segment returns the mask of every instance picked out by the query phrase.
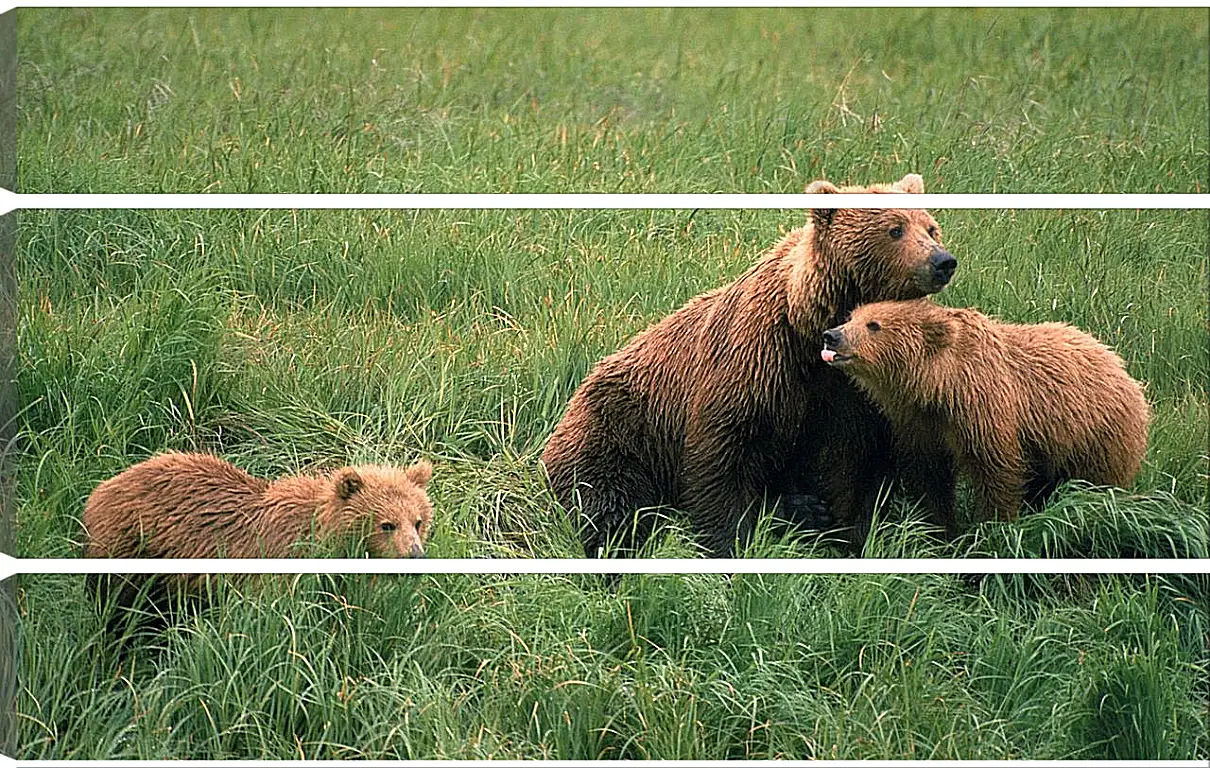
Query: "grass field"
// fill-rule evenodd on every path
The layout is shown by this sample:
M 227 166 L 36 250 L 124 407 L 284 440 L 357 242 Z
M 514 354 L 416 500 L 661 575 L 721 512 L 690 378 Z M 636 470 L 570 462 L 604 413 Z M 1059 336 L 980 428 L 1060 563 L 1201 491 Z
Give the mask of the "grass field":
M 167 634 L 162 652 L 144 651 L 123 662 L 95 657 L 98 623 L 76 577 L 24 579 L 27 674 L 21 700 L 23 757 L 303 756 L 590 757 L 1008 757 L 1210 755 L 1204 724 L 1210 587 L 1185 578 L 1015 579 L 974 588 L 952 577 L 648 577 L 623 579 L 616 591 L 592 579 L 443 577 L 383 580 L 374 588 L 270 584 L 251 598 L 221 597 L 222 607 Z M 19 349 L 24 443 L 18 481 L 21 554 L 72 557 L 82 502 L 98 481 L 163 448 L 207 448 L 265 475 L 364 460 L 407 462 L 422 454 L 437 465 L 431 491 L 438 514 L 429 551 L 435 556 L 579 556 L 577 537 L 544 487 L 536 457 L 571 393 L 592 363 L 688 297 L 737 274 L 802 212 L 753 211 L 113 212 L 27 211 L 21 221 Z M 937 215 L 962 266 L 941 300 L 1019 321 L 1068 320 L 1112 343 L 1145 386 L 1156 415 L 1145 468 L 1131 493 L 1071 487 L 1046 510 L 1014 524 L 984 524 L 950 545 L 930 539 L 914 511 L 892 503 L 868 556 L 1207 556 L 1206 215 L 1180 211 L 941 211 Z M 744 551 L 746 556 L 844 557 L 816 536 L 769 534 Z M 655 543 L 657 555 L 696 556 L 689 538 L 674 531 Z
M 802 212 L 700 211 L 171 212 L 28 212 L 21 219 L 19 378 L 26 442 L 20 484 L 20 551 L 27 556 L 68 556 L 83 501 L 97 483 L 133 462 L 167 448 L 205 448 L 267 475 L 361 460 L 406 463 L 422 453 L 435 461 L 436 555 L 570 555 L 579 552 L 567 523 L 545 491 L 536 457 L 573 391 L 593 363 L 691 296 L 739 274 L 783 227 L 800 223 Z M 1195 506 L 1207 500 L 1206 216 L 1187 212 L 1008 212 L 939 211 L 948 246 L 963 264 L 943 302 L 978 307 L 1010 321 L 1071 321 L 1114 346 L 1144 385 L 1156 415 L 1139 490 L 1169 493 L 1174 504 Z
M 799 191 L 814 178 L 867 183 L 921 171 L 931 192 L 1206 192 L 1209 180 L 1206 10 L 374 10 L 20 9 L 20 184 L 23 192 Z M 1204 577 L 699 576 L 555 577 L 308 577 L 215 585 L 214 608 L 117 657 L 105 650 L 79 576 L 21 576 L 24 655 L 19 703 L 22 758 L 481 758 L 1210 758 L 1210 585 Z M 165 448 L 212 450 L 257 474 L 272 475 L 364 461 L 434 461 L 432 555 L 439 557 L 579 557 L 578 539 L 545 488 L 536 458 L 571 394 L 593 363 L 698 292 L 729 282 L 804 214 L 800 211 L 24 211 L 20 213 L 18 551 L 24 557 L 75 557 L 81 507 L 96 483 Z M 1111 343 L 1145 387 L 1155 415 L 1146 463 L 1133 490 L 1066 487 L 1044 511 L 940 543 L 915 511 L 892 499 L 863 554 L 872 557 L 1208 557 L 1210 377 L 1206 211 L 935 211 L 960 269 L 939 300 L 1022 322 L 1069 321 Z M 818 533 L 763 529 L 744 557 L 850 557 Z M 698 557 L 690 537 L 675 527 L 653 542 L 653 555 Z
M 1090 758 L 1205 759 L 1210 749 L 1205 723 L 1207 695 L 1207 588 L 1166 578 L 1053 579 L 993 578 L 976 591 L 947 576 L 646 576 L 627 577 L 613 590 L 594 577 L 379 577 L 302 577 L 240 590 L 220 588 L 213 611 L 186 621 L 126 659 L 105 655 L 80 612 L 87 612 L 79 577 L 23 577 L 27 635 L 58 640 L 26 646 L 21 758 L 697 758 Z
M 233 9 L 21 9 L 19 20 L 20 185 L 24 192 L 796 192 L 819 176 L 855 181 L 899 177 L 904 167 L 929 174 L 934 192 L 1205 192 L 1208 187 L 1208 15 L 1205 9 L 746 9 L 498 9 L 237 10 Z

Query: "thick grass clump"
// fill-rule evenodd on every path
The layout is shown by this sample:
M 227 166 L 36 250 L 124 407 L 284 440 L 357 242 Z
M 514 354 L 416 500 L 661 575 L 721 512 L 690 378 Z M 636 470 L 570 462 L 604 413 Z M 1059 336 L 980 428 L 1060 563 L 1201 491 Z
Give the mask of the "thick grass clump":
M 1205 192 L 1208 185 L 1208 21 L 1201 9 L 72 9 L 22 9 L 18 29 L 21 186 L 27 192 L 796 192 L 818 176 L 859 183 L 900 177 L 905 169 L 932 174 L 930 190 L 949 192 Z

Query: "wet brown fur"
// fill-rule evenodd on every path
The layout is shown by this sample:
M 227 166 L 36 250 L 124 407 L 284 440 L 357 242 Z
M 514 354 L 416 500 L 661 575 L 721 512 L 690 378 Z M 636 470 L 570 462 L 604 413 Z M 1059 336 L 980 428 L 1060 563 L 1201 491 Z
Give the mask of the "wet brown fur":
M 839 322 L 861 301 L 921 296 L 940 288 L 925 280 L 929 255 L 941 249 L 934 219 L 923 210 L 812 209 L 807 226 L 790 232 L 734 283 L 700 295 L 597 364 L 574 395 L 541 457 L 559 503 L 576 513 L 586 553 L 596 555 L 607 542 L 620 542 L 623 552 L 640 547 L 651 531 L 651 517 L 634 517 L 635 510 L 671 505 L 685 511 L 710 552 L 725 556 L 752 525 L 750 512 L 767 493 L 808 492 L 823 497 L 837 521 L 860 528 L 891 462 L 889 425 L 854 386 L 819 360 L 822 331 Z M 807 192 L 923 192 L 921 177 L 910 175 L 895 184 L 839 189 L 826 182 L 813 182 Z M 887 233 L 896 223 L 904 226 L 907 234 L 895 241 Z
M 852 356 L 837 365 L 871 395 L 893 423 L 905 449 L 927 455 L 949 454 L 973 480 L 978 519 L 1014 520 L 1024 502 L 1037 506 L 1065 479 L 1082 479 L 1096 484 L 1129 487 L 1138 472 L 1146 450 L 1150 410 L 1140 385 L 1128 375 L 1118 355 L 1091 336 L 1067 324 L 1014 325 L 998 322 L 974 310 L 945 308 L 927 300 L 875 303 L 859 307 L 839 330 L 841 339 L 832 346 L 838 354 Z M 952 482 L 946 500 L 931 511 L 952 533 L 956 528 Z
M 305 543 L 355 544 L 374 556 L 421 556 L 431 526 L 432 508 L 425 491 L 433 468 L 424 460 L 405 469 L 374 465 L 346 467 L 326 476 L 288 476 L 271 482 L 254 476 L 212 455 L 172 452 L 141 462 L 96 487 L 86 505 L 83 519 L 86 536 L 84 557 L 115 558 L 275 558 L 308 555 Z M 90 574 L 86 582 L 106 620 L 106 634 L 118 639 L 132 626 L 153 630 L 165 626 L 182 600 L 204 603 L 206 575 Z M 125 611 L 145 602 L 151 610 Z
M 252 476 L 226 461 L 211 455 L 173 452 L 151 458 L 98 485 L 87 502 L 83 520 L 87 536 L 86 557 L 141 558 L 289 557 L 300 543 L 310 539 L 338 540 L 363 536 L 366 551 L 375 556 L 420 556 L 433 513 L 425 491 L 432 467 L 424 461 L 405 469 L 374 465 L 346 467 L 326 476 L 288 476 L 271 482 Z M 392 531 L 383 531 L 383 524 L 395 526 Z

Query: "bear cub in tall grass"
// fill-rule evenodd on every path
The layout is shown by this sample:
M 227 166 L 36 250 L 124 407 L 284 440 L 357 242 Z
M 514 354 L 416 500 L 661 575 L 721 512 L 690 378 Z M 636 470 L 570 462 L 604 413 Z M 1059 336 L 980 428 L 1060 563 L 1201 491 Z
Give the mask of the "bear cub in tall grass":
M 923 299 L 872 303 L 856 308 L 847 323 L 824 332 L 823 361 L 847 374 L 866 391 L 892 422 L 902 450 L 916 452 L 937 471 L 932 493 L 924 499 L 936 521 L 955 534 L 954 470 L 969 473 L 973 482 L 978 519 L 1015 520 L 1022 503 L 1039 507 L 1062 481 L 1079 478 L 1099 485 L 1131 486 L 1146 452 L 1150 410 L 1139 384 L 1129 376 L 1120 357 L 1089 334 L 1062 322 L 1027 325 L 1000 323 L 972 309 L 947 308 Z
M 258 478 L 219 458 L 204 454 L 171 452 L 141 462 L 99 485 L 88 498 L 83 517 L 86 536 L 85 558 L 281 558 L 308 554 L 308 543 L 326 544 L 379 557 L 423 557 L 432 518 L 432 507 L 426 492 L 433 468 L 423 460 L 406 468 L 372 465 L 344 467 L 326 476 L 291 475 L 271 482 Z M 164 575 L 158 597 L 199 592 L 201 578 L 184 575 Z M 148 579 L 130 575 L 115 577 L 121 587 L 116 603 L 129 606 Z M 114 579 L 90 578 L 90 586 L 105 605 Z

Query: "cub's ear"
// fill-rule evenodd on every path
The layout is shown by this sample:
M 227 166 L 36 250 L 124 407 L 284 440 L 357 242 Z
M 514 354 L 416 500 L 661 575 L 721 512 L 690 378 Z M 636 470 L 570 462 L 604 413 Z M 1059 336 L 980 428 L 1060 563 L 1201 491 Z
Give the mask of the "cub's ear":
M 924 193 L 924 187 L 922 175 L 917 174 L 906 174 L 900 181 L 896 182 L 892 185 L 896 191 L 906 193 L 920 194 Z
M 805 194 L 837 194 L 840 190 L 833 184 L 825 180 L 818 180 L 810 183 L 805 190 Z M 821 208 L 811 208 L 811 218 L 815 225 L 821 228 L 827 226 L 831 221 L 835 213 L 835 209 Z
M 357 471 L 351 467 L 347 467 L 338 471 L 334 479 L 335 488 L 337 496 L 343 500 L 347 500 L 360 491 L 364 484 L 363 480 Z
M 432 466 L 427 460 L 421 460 L 407 468 L 406 475 L 410 481 L 422 488 L 426 487 L 432 475 Z
M 828 181 L 824 180 L 817 180 L 810 183 L 805 190 L 805 194 L 818 194 L 823 193 L 834 194 L 839 193 L 839 189 L 835 185 Z

